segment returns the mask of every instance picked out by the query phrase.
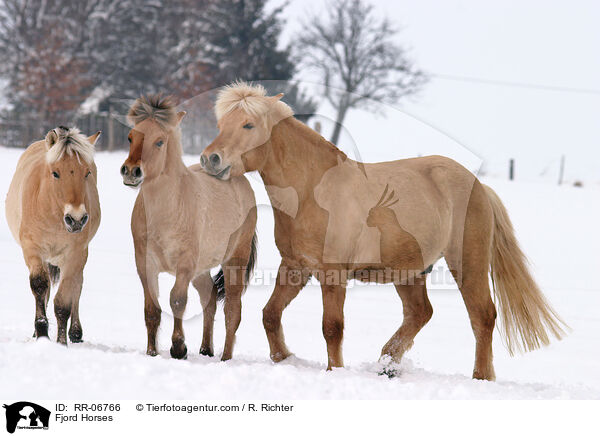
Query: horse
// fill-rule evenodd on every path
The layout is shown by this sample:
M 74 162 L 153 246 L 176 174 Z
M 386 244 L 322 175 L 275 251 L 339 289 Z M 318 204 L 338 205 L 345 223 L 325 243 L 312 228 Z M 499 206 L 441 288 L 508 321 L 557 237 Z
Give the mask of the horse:
M 147 354 L 154 357 L 157 353 L 156 335 L 161 319 L 161 308 L 158 301 L 158 273 L 165 272 L 175 276 L 175 283 L 170 294 L 170 304 L 174 318 L 174 327 L 170 352 L 172 358 L 183 359 L 187 356 L 182 320 L 186 305 L 190 281 L 198 292 L 203 309 L 203 337 L 199 354 L 213 356 L 213 329 L 217 298 L 224 297 L 226 336 L 222 360 L 231 359 L 237 330 L 241 320 L 241 298 L 256 260 L 256 207 L 253 190 L 244 175 L 222 183 L 204 173 L 198 164 L 187 168 L 183 161 L 180 124 L 186 112 L 176 112 L 172 98 L 159 95 L 139 97 L 130 108 L 127 119 L 133 126 L 128 135 L 130 146 L 129 154 L 121 169 L 124 184 L 139 189 L 131 219 L 131 228 L 134 242 L 136 267 L 144 292 L 144 308 L 148 339 Z M 213 282 L 210 269 L 222 264 L 222 269 Z
M 380 360 L 385 374 L 394 375 L 404 354 L 412 345 L 416 335 L 432 316 L 433 311 L 427 295 L 426 278 L 436 260 L 445 258 L 462 295 L 476 340 L 476 351 L 473 378 L 493 380 L 492 339 L 497 313 L 490 291 L 488 275 L 490 271 L 503 320 L 503 336 L 511 354 L 517 349 L 530 350 L 549 343 L 549 336 L 562 337 L 566 326 L 547 302 L 528 270 L 526 259 L 518 244 L 506 210 L 497 195 L 460 164 L 446 157 L 432 156 L 377 163 L 363 163 L 354 161 L 308 126 L 294 118 L 292 109 L 281 100 L 283 94 L 268 97 L 263 87 L 237 82 L 222 89 L 217 96 L 215 111 L 219 133 L 201 156 L 201 165 L 208 174 L 223 181 L 250 171 L 259 171 L 274 209 L 276 244 L 282 258 L 273 293 L 262 313 L 272 361 L 278 362 L 291 355 L 285 343 L 281 322 L 282 313 L 313 275 L 320 282 L 324 307 L 322 325 L 328 356 L 328 369 L 343 366 L 342 347 L 346 286 L 349 279 L 381 283 L 393 283 L 402 301 L 404 316 L 400 327 L 382 349 Z
M 82 134 L 77 128 L 60 126 L 49 131 L 44 140 L 35 142 L 29 146 L 19 159 L 6 199 L 6 216 L 12 235 L 21 247 L 29 273 L 30 287 L 36 301 L 35 330 L 34 337 L 48 337 L 48 322 L 46 311 L 51 285 L 59 283 L 54 302 L 54 308 L 58 326 L 57 342 L 67 345 L 66 333 L 67 321 L 72 318 L 68 333 L 71 343 L 82 342 L 83 331 L 79 317 L 79 303 L 83 281 L 83 271 L 87 261 L 89 244 L 96 233 L 100 223 L 101 215 L 97 186 L 97 171 L 94 161 L 94 146 L 101 132 L 88 137 Z

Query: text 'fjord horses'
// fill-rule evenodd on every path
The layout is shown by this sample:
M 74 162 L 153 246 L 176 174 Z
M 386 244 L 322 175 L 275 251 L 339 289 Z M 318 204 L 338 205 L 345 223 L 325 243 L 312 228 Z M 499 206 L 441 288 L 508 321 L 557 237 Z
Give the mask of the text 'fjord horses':
M 182 159 L 181 133 L 179 125 L 186 112 L 177 113 L 171 99 L 158 96 L 140 97 L 130 108 L 128 118 L 133 127 L 129 134 L 130 153 L 120 171 L 127 186 L 140 187 L 132 215 L 131 225 L 135 248 L 135 259 L 145 298 L 145 319 L 148 336 L 147 355 L 157 355 L 156 335 L 161 319 L 161 310 L 158 300 L 158 274 L 165 271 L 176 277 L 170 296 L 170 303 L 174 318 L 171 353 L 173 358 L 185 358 L 187 354 L 182 323 L 190 281 L 199 293 L 204 315 L 204 329 L 200 354 L 213 356 L 213 327 L 218 289 L 210 275 L 211 268 L 221 265 L 224 277 L 226 338 L 222 359 L 226 360 L 232 357 L 235 335 L 241 319 L 241 297 L 255 262 L 256 252 L 255 225 L 257 216 L 253 190 L 245 177 L 233 178 L 225 184 L 203 173 L 199 164 L 187 168 Z
M 48 132 L 45 140 L 32 143 L 20 158 L 6 198 L 6 215 L 11 232 L 22 249 L 25 261 L 30 273 L 30 286 L 36 301 L 35 337 L 48 336 L 48 323 L 46 309 L 50 294 L 50 284 L 59 282 L 58 291 L 53 302 L 58 326 L 57 341 L 66 345 L 66 333 L 67 321 L 71 316 L 71 323 L 68 334 L 72 342 L 82 342 L 82 329 L 79 317 L 79 301 L 82 289 L 84 267 L 87 261 L 89 243 L 100 225 L 100 208 L 97 187 L 97 171 L 94 162 L 94 145 L 101 132 L 87 138 L 75 128 L 59 127 Z
M 492 360 L 492 337 L 496 316 L 488 281 L 490 268 L 504 325 L 503 332 L 511 353 L 515 348 L 534 349 L 549 342 L 549 333 L 561 338 L 563 333 L 560 320 L 548 304 L 528 271 L 525 258 L 518 245 L 506 210 L 494 192 L 479 182 L 472 173 L 451 159 L 435 156 L 371 164 L 357 163 L 307 126 L 294 118 L 291 109 L 280 100 L 282 94 L 269 98 L 262 87 L 238 83 L 221 90 L 215 107 L 220 133 L 200 158 L 206 172 L 224 180 L 255 170 L 259 171 L 274 207 L 276 243 L 282 257 L 275 289 L 262 314 L 273 361 L 280 361 L 290 355 L 284 341 L 281 322 L 282 311 L 297 295 L 312 274 L 320 281 L 324 306 L 323 329 L 328 355 L 328 368 L 342 366 L 343 311 L 347 279 L 394 284 L 403 304 L 403 324 L 382 349 L 382 362 L 389 362 L 383 372 L 393 374 L 395 365 L 412 345 L 414 337 L 433 315 L 426 291 L 425 279 L 435 261 L 444 257 L 461 291 L 476 339 L 476 354 L 473 377 L 491 380 L 495 378 Z

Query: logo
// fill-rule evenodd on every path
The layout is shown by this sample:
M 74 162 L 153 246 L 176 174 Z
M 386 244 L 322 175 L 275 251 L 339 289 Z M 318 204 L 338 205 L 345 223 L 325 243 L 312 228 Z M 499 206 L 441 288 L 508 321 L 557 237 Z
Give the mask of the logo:
M 16 429 L 42 429 L 47 430 L 49 425 L 50 411 L 43 407 L 31 402 L 22 401 L 9 405 L 2 405 L 6 410 L 6 428 L 9 433 L 14 433 Z

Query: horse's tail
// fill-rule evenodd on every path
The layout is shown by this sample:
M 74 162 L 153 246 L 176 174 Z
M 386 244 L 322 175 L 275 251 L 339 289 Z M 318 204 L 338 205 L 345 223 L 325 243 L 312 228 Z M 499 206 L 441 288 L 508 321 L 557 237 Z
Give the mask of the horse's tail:
M 213 283 L 217 290 L 217 301 L 222 301 L 225 297 L 225 283 L 223 269 L 221 268 L 218 272 L 216 276 L 213 277 Z
M 493 286 L 502 320 L 501 334 L 510 354 L 514 354 L 515 349 L 521 351 L 530 351 L 549 344 L 549 332 L 560 340 L 565 334 L 565 328 L 569 328 L 549 304 L 534 280 L 528 268 L 528 260 L 520 248 L 516 239 L 513 227 L 506 209 L 497 194 L 489 187 L 484 185 L 485 190 L 492 206 L 494 222 L 491 263 L 491 273 Z
M 257 237 L 256 232 L 252 236 L 250 253 L 247 265 L 245 270 L 244 285 L 244 289 L 245 289 L 251 277 L 253 271 L 255 267 L 257 255 Z M 213 279 L 215 285 L 217 289 L 217 301 L 222 301 L 225 297 L 225 283 L 223 269 L 221 268 L 217 274 Z
M 48 271 L 51 284 L 54 285 L 58 283 L 60 279 L 60 268 L 54 265 L 50 264 L 48 264 Z

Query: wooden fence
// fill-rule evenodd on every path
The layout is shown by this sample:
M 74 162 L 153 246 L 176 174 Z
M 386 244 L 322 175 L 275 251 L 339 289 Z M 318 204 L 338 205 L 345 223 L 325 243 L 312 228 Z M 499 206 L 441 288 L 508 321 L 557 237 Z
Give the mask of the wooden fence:
M 90 135 L 101 130 L 102 134 L 96 146 L 97 151 L 125 150 L 129 148 L 127 137 L 130 127 L 108 112 L 100 112 L 77 117 L 74 122 L 68 125 L 75 125 L 83 132 Z M 0 146 L 24 148 L 33 142 L 44 138 L 47 132 L 57 126 L 49 125 L 37 119 L 28 117 L 24 115 L 11 115 L 0 119 Z M 195 154 L 201 152 L 217 133 L 208 120 L 198 120 L 191 117 L 182 123 L 182 138 L 185 152 Z

